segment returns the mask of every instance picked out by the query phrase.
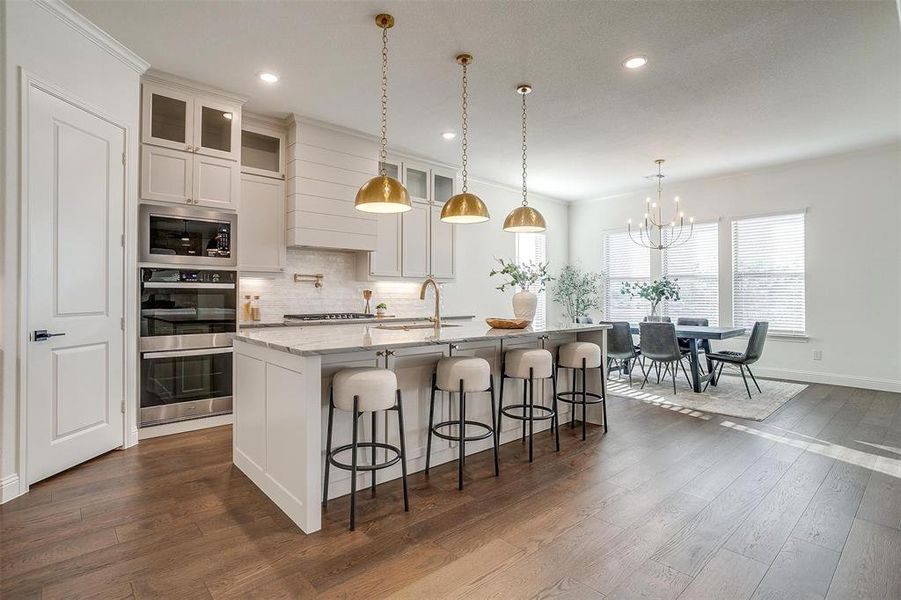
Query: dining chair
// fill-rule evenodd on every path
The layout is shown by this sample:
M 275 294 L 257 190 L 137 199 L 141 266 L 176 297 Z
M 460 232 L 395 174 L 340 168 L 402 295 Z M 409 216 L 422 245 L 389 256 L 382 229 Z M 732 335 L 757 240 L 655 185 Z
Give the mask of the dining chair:
M 676 323 L 677 326 L 696 326 L 709 327 L 709 319 L 705 318 L 678 317 Z M 709 341 L 705 339 L 700 341 L 699 350 L 708 353 L 711 351 Z M 680 337 L 679 342 L 680 347 L 684 350 L 689 350 L 689 341 Z M 698 368 L 700 372 L 704 374 L 703 363 L 699 362 Z
M 717 373 L 715 363 L 712 371 L 715 375 L 714 379 L 718 381 L 724 366 L 728 364 L 739 367 L 749 399 L 753 398 L 745 374 L 746 369 L 759 393 L 763 393 L 749 366 L 759 360 L 762 355 L 768 329 L 768 322 L 756 322 L 752 330 L 745 352 L 727 351 L 706 354 L 708 359 L 720 365 Z M 704 389 L 711 383 L 709 379 Z
M 629 386 L 632 387 L 632 371 L 635 364 L 639 365 L 644 375 L 645 371 L 644 366 L 640 358 L 641 352 L 639 348 L 634 345 L 632 336 L 630 323 L 626 321 L 610 322 L 612 328 L 607 333 L 608 377 L 610 370 L 610 364 L 615 361 L 617 370 L 622 374 L 624 366 L 628 370 Z
M 641 342 L 641 352 L 644 357 L 651 360 L 651 365 L 645 375 L 641 388 L 643 389 L 647 382 L 650 368 L 663 364 L 665 368 L 663 375 L 664 380 L 667 372 L 671 372 L 674 395 L 676 391 L 677 366 L 680 366 L 690 387 L 692 385 L 682 360 L 686 355 L 679 347 L 674 324 L 670 322 L 641 322 L 639 326 Z
M 663 316 L 659 317 L 660 321 L 649 321 L 649 320 L 648 316 L 644 317 L 642 322 L 664 322 L 668 323 L 672 322 L 672 318 L 668 316 Z

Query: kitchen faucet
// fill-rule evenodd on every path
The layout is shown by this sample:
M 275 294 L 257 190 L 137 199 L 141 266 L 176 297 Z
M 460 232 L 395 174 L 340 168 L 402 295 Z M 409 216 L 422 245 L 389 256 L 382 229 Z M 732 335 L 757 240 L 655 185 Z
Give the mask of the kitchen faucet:
M 440 327 L 441 323 L 440 306 L 440 287 L 436 280 L 432 277 L 428 277 L 421 285 L 420 294 L 420 299 L 425 300 L 427 289 L 430 283 L 434 287 L 435 293 L 435 308 L 434 315 L 428 319 L 437 327 Z

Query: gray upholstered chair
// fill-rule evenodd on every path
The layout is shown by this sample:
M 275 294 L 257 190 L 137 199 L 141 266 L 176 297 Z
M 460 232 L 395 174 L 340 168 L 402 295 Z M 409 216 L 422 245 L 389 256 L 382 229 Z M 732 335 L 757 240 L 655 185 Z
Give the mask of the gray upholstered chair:
M 761 389 L 750 369 L 749 365 L 758 361 L 762 355 L 768 329 L 768 322 L 756 322 L 751 333 L 746 350 L 742 352 L 729 351 L 711 352 L 707 354 L 708 359 L 719 364 L 719 372 L 716 371 L 716 364 L 714 364 L 715 380 L 719 379 L 724 366 L 728 364 L 739 367 L 749 399 L 752 397 L 745 373 L 747 369 L 759 393 L 762 393 Z M 706 382 L 709 386 L 710 380 Z
M 659 321 L 649 321 L 647 316 L 643 318 L 643 322 L 664 322 L 668 323 L 672 322 L 672 321 L 671 317 L 667 316 L 661 316 Z
M 667 372 L 671 372 L 673 384 L 673 392 L 676 393 L 676 387 L 677 367 L 680 366 L 690 387 L 691 383 L 683 362 L 684 352 L 679 347 L 674 325 L 670 322 L 643 322 L 639 324 L 641 341 L 641 354 L 652 361 L 650 367 L 658 366 L 658 374 L 660 364 L 666 366 L 663 375 L 664 380 Z M 647 371 L 642 384 L 642 390 L 649 379 Z
M 639 365 L 644 375 L 644 366 L 640 360 L 640 350 L 634 345 L 632 336 L 630 323 L 626 321 L 610 322 L 613 328 L 607 332 L 608 375 L 611 369 L 611 363 L 615 363 L 617 369 L 621 374 L 624 370 L 628 370 L 630 388 L 632 384 L 632 371 L 635 364 Z
M 676 326 L 698 326 L 709 327 L 709 319 L 705 318 L 677 317 Z M 699 350 L 705 353 L 709 353 L 711 351 L 709 341 L 705 339 L 700 341 Z M 680 348 L 684 350 L 689 350 L 689 341 L 686 339 L 679 339 Z M 699 363 L 699 370 L 703 373 L 704 371 L 702 365 L 704 363 Z

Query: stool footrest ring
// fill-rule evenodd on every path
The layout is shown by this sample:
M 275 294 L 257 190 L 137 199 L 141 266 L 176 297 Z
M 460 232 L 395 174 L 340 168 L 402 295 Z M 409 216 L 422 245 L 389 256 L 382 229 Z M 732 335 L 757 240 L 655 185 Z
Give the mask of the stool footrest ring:
M 357 449 L 378 448 L 393 452 L 395 456 L 381 463 L 370 464 L 358 464 L 356 468 L 359 471 L 372 471 L 387 468 L 397 463 L 401 460 L 401 452 L 399 448 L 385 443 L 375 442 L 358 442 Z M 352 470 L 353 468 L 351 464 L 339 462 L 335 457 L 338 453 L 353 449 L 353 444 L 346 444 L 333 449 L 327 458 L 331 464 L 338 468 L 346 470 Z
M 477 435 L 463 437 L 463 442 L 476 441 L 486 439 L 492 436 L 495 433 L 492 427 L 484 423 L 466 420 L 465 425 L 475 426 L 484 429 L 485 433 Z M 451 441 L 460 441 L 460 436 L 447 434 L 439 431 L 438 428 L 453 426 L 459 426 L 459 420 L 450 420 L 437 423 L 432 428 L 432 433 L 439 438 Z
M 530 407 L 528 404 L 510 404 L 502 407 L 501 412 L 503 415 L 513 419 L 524 421 L 530 420 L 526 412 Z M 546 420 L 554 418 L 555 414 L 553 409 L 542 405 L 535 405 L 530 408 L 532 408 L 536 411 L 544 411 L 545 414 L 537 415 L 533 416 L 533 420 Z M 509 412 L 509 409 L 521 409 L 523 414 L 518 414 Z
M 558 392 L 557 399 L 560 401 L 573 404 L 583 404 L 581 399 L 583 392 L 566 391 L 564 392 Z M 592 400 L 586 400 L 584 404 L 600 404 L 605 401 L 604 397 L 596 393 L 590 392 L 586 392 L 585 395 Z

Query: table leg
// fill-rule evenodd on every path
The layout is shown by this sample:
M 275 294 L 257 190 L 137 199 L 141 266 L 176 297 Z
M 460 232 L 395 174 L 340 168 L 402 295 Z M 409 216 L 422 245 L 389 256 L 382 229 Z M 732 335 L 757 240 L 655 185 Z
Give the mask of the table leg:
M 716 386 L 717 383 L 715 379 L 712 374 L 712 371 L 714 367 L 713 361 L 708 358 L 711 351 L 710 341 L 706 339 L 702 341 L 702 346 L 705 351 L 705 358 L 707 366 L 707 373 L 710 380 L 710 385 Z
M 698 340 L 695 338 L 689 338 L 689 345 L 691 361 L 692 386 L 695 393 L 701 392 L 699 367 L 698 344 Z

